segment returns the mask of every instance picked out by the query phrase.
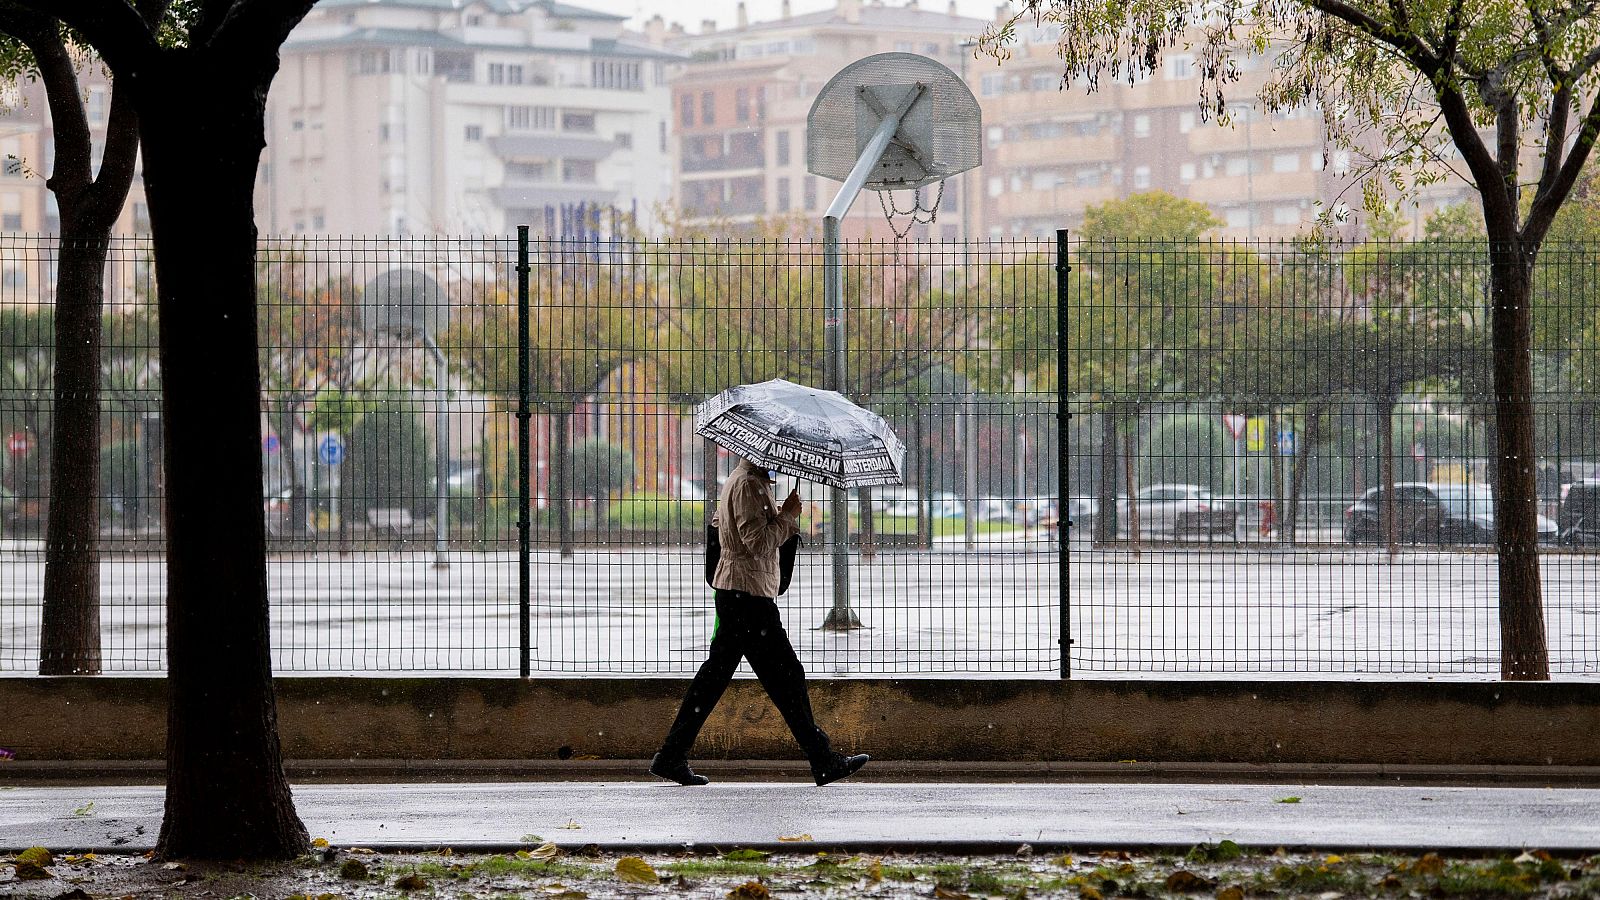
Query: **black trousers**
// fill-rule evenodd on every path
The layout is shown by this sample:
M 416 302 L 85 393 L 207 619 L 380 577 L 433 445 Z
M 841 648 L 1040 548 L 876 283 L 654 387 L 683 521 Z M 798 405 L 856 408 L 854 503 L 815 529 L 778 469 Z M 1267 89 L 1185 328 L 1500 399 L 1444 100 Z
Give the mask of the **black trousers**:
M 788 638 L 774 600 L 733 591 L 716 590 L 715 601 L 718 623 L 706 660 L 696 674 L 660 751 L 663 758 L 685 758 L 709 715 L 731 681 L 741 659 L 746 659 L 808 758 L 816 765 L 826 761 L 831 753 L 830 741 L 814 720 L 803 669 Z

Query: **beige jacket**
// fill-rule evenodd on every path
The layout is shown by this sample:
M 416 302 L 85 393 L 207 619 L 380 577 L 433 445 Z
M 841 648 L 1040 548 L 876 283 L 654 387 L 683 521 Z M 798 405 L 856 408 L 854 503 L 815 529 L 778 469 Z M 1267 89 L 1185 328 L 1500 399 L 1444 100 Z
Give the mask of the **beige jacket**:
M 772 496 L 771 482 L 766 471 L 744 459 L 723 484 L 713 524 L 717 525 L 721 555 L 711 583 L 715 589 L 739 591 L 759 597 L 776 598 L 780 586 L 779 547 L 798 532 L 798 517 L 781 513 Z

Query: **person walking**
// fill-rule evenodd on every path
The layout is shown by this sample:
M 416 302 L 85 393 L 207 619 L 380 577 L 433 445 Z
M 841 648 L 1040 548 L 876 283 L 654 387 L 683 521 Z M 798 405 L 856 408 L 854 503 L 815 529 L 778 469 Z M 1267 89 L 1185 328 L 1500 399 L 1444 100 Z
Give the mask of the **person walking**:
M 715 519 L 721 553 L 712 578 L 716 619 L 708 656 L 692 680 L 679 711 L 650 767 L 651 773 L 684 786 L 708 784 L 709 779 L 692 771 L 687 755 L 706 720 L 731 681 L 741 659 L 746 659 L 808 758 L 816 785 L 821 786 L 849 776 L 871 759 L 866 753 L 847 756 L 834 751 L 826 734 L 815 724 L 803 669 L 783 627 L 775 600 L 781 581 L 779 550 L 797 532 L 802 503 L 796 490 L 774 509 L 771 472 L 744 459 L 721 487 Z

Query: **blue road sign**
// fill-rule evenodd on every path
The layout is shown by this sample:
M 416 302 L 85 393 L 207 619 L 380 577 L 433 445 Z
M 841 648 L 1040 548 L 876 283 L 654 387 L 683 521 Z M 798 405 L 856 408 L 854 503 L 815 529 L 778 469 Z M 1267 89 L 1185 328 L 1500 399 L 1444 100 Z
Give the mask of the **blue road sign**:
M 1296 433 L 1291 430 L 1279 430 L 1277 437 L 1277 444 L 1279 456 L 1293 456 L 1296 452 Z
M 332 466 L 340 464 L 345 454 L 345 446 L 340 438 L 335 435 L 328 435 L 322 439 L 318 446 L 318 457 L 325 464 Z
M 265 452 L 269 454 L 276 453 L 280 448 L 280 442 L 278 436 L 274 434 L 267 434 L 263 440 L 263 447 Z

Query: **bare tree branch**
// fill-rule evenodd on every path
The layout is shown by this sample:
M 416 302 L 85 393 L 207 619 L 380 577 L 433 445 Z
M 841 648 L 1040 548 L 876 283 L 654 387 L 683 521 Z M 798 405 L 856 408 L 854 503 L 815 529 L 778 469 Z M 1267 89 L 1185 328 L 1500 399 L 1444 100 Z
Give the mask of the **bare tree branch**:
M 267 57 L 275 61 L 279 49 L 292 30 L 312 8 L 316 0 L 234 0 L 209 41 L 210 46 L 221 53 L 242 55 L 253 58 Z
M 18 4 L 46 16 L 53 17 L 76 30 L 116 74 L 134 70 L 159 50 L 153 29 L 133 6 L 123 0 L 14 0 Z
M 7 3 L 0 5 L 0 30 L 20 40 L 33 54 L 40 77 L 46 89 L 46 97 L 55 131 L 54 143 L 55 154 L 46 185 L 59 195 L 75 198 L 92 184 L 90 132 L 80 96 L 76 70 L 56 20 L 33 10 Z
M 1596 96 L 1584 118 L 1573 144 L 1558 174 L 1548 184 L 1542 183 L 1531 207 L 1521 235 L 1524 242 L 1535 243 L 1542 241 L 1556 215 L 1578 178 L 1600 133 L 1600 96 Z

